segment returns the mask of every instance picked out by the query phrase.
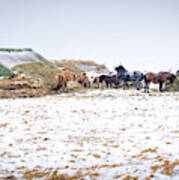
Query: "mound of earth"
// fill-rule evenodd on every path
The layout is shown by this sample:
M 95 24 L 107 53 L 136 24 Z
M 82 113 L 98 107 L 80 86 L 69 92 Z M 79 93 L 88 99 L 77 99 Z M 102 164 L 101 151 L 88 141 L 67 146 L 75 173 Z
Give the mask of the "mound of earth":
M 47 93 L 47 89 L 44 88 L 44 82 L 40 79 L 34 79 L 19 75 L 15 77 L 10 79 L 4 79 L 0 80 L 0 97 L 3 98 L 7 98 L 24 97 L 37 97 L 45 95 Z
M 56 86 L 55 78 L 56 73 L 59 73 L 59 70 L 55 69 L 54 69 L 43 63 L 39 62 L 33 62 L 35 63 L 31 63 L 21 64 L 16 66 L 12 68 L 12 70 L 17 72 L 17 73 L 25 76 L 26 77 L 27 77 L 33 81 L 34 79 L 34 81 L 38 79 L 39 79 L 44 82 L 43 88 L 48 90 L 46 91 L 48 91 L 52 89 Z

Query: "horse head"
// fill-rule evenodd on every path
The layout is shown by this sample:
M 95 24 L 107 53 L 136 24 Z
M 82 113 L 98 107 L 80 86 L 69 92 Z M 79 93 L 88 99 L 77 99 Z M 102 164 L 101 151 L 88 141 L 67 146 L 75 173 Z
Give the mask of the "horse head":
M 116 72 L 117 70 L 117 75 L 119 76 L 124 75 L 125 71 L 126 73 L 127 71 L 121 64 L 119 67 L 118 65 L 115 69 Z
M 116 67 L 115 70 L 118 71 L 126 71 L 124 72 L 128 71 L 123 67 L 125 66 L 120 65 Z

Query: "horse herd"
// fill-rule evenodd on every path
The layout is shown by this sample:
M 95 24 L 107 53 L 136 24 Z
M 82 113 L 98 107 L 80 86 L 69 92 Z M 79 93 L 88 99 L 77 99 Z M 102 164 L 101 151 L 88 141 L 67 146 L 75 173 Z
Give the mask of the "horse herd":
M 142 82 L 144 82 L 144 92 L 149 93 L 149 91 L 150 83 L 159 84 L 159 91 L 162 92 L 163 90 L 163 86 L 164 82 L 168 81 L 171 83 L 173 83 L 177 75 L 179 75 L 179 71 L 178 70 L 175 76 L 175 74 L 168 72 L 162 72 L 164 71 L 157 73 L 149 72 L 145 74 L 139 71 L 136 71 L 130 72 L 121 65 L 115 68 L 116 74 L 102 74 L 91 72 L 83 73 L 80 78 L 77 78 L 75 74 L 69 71 L 63 71 L 59 74 L 56 77 L 57 86 L 54 90 L 65 89 L 67 86 L 67 82 L 72 81 L 76 81 L 84 87 L 94 87 L 99 88 L 103 86 L 105 86 L 108 88 L 118 88 L 122 82 L 123 86 L 123 89 L 128 89 L 129 87 L 129 82 L 132 82 L 133 86 L 135 86 L 137 90 L 140 90 L 142 86 Z

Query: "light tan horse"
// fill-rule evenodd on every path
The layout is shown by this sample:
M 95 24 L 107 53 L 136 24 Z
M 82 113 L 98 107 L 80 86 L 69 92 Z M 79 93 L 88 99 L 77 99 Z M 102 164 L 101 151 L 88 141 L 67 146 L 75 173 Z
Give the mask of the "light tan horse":
M 68 70 L 64 69 L 66 70 L 63 70 L 58 74 L 55 76 L 55 79 L 57 86 L 55 89 L 56 90 L 60 90 L 64 91 L 67 90 L 67 83 L 71 81 L 75 81 L 76 79 L 76 75 L 72 72 Z

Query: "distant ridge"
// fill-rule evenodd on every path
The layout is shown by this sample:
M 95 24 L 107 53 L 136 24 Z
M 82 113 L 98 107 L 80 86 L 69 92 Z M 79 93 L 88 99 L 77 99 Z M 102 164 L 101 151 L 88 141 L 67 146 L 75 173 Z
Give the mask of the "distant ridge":
M 96 71 L 100 72 L 99 71 L 108 73 L 110 72 L 107 67 L 103 64 L 99 64 L 91 60 L 68 60 L 62 59 L 64 60 L 57 60 L 53 61 L 55 65 L 56 64 L 58 66 L 73 66 L 73 70 L 75 66 L 79 71 L 83 72 L 81 71 Z
M 32 49 L 30 48 L 23 48 L 19 49 L 11 48 L 0 48 L 0 51 L 11 52 L 17 52 L 28 51 L 32 51 Z

